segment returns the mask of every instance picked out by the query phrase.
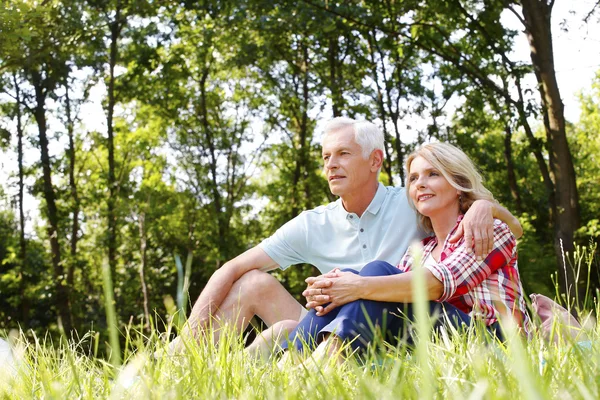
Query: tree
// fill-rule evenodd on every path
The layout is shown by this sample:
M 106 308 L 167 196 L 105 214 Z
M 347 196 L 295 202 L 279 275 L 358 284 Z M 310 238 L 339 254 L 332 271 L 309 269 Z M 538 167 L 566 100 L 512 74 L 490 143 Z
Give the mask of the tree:
M 19 245 L 18 260 L 20 261 L 19 284 L 20 292 L 22 300 L 20 307 L 21 311 L 21 319 L 26 326 L 29 319 L 29 300 L 26 295 L 26 290 L 28 283 L 28 275 L 24 261 L 27 257 L 27 243 L 25 235 L 25 224 L 24 195 L 25 187 L 24 183 L 25 173 L 25 168 L 23 160 L 24 148 L 23 140 L 26 135 L 25 130 L 27 120 L 25 115 L 23 115 L 23 98 L 21 93 L 20 80 L 16 72 L 13 71 L 10 77 L 7 75 L 8 80 L 4 86 L 4 92 L 9 94 L 14 100 L 14 103 L 8 103 L 2 104 L 2 114 L 6 115 L 10 120 L 15 122 L 17 142 L 18 185 L 18 193 L 17 197 L 19 214 Z M 2 138 L 0 141 L 0 149 L 5 146 L 9 147 L 12 134 L 8 129 L 1 128 Z
M 64 20 L 61 7 L 55 7 L 51 4 L 46 7 L 41 6 L 44 10 L 43 14 L 38 10 L 29 12 L 28 7 L 24 8 L 22 17 L 26 20 L 30 20 L 36 28 L 36 33 L 26 40 L 21 38 L 22 47 L 19 52 L 7 53 L 2 57 L 13 71 L 20 70 L 22 75 L 31 88 L 32 92 L 24 95 L 25 99 L 24 104 L 32 114 L 37 124 L 43 176 L 43 189 L 48 221 L 48 227 L 47 232 L 52 254 L 52 262 L 56 284 L 56 304 L 59 315 L 66 330 L 70 331 L 72 327 L 72 321 L 69 297 L 69 289 L 65 282 L 64 268 L 62 263 L 61 248 L 59 238 L 59 215 L 56 203 L 56 195 L 52 179 L 52 168 L 49 150 L 48 127 L 46 111 L 46 101 L 56 88 L 66 71 L 65 61 L 69 46 L 62 46 L 68 40 L 60 41 L 70 35 L 72 26 Z M 47 29 L 54 30 L 51 38 Z M 56 29 L 57 25 L 61 26 L 65 29 Z M 60 45 L 53 41 L 55 37 Z M 57 24 L 60 19 L 61 23 Z
M 575 171 L 566 132 L 566 121 L 564 115 L 564 108 L 561 98 L 554 67 L 554 52 L 552 44 L 551 18 L 554 0 L 524 0 L 520 2 L 522 13 L 520 20 L 524 26 L 531 49 L 531 59 L 536 78 L 541 99 L 543 119 L 547 137 L 547 145 L 549 157 L 549 165 L 552 172 L 555 188 L 556 210 L 554 222 L 555 236 L 555 247 L 558 257 L 562 251 L 573 252 L 575 244 L 575 231 L 580 227 L 580 215 L 579 196 L 577 188 Z M 574 275 L 567 273 L 568 267 L 559 263 L 565 270 L 564 274 L 559 274 L 563 290 L 567 290 L 570 285 L 576 290 L 579 283 L 574 280 Z M 562 281 L 562 277 L 567 277 L 568 282 Z M 509 8 L 516 14 L 514 8 Z

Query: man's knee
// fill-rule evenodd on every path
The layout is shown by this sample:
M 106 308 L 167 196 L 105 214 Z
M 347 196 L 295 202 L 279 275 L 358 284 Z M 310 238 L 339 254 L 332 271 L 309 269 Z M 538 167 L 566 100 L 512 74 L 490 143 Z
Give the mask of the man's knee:
M 362 276 L 376 276 L 391 275 L 396 274 L 400 272 L 397 268 L 388 263 L 384 261 L 377 260 L 367 264 L 363 267 L 359 273 Z
M 299 322 L 300 321 L 292 320 L 283 320 L 277 322 L 270 327 L 270 329 L 272 329 L 274 333 L 278 335 L 283 334 L 287 336 L 288 335 L 298 326 Z
M 281 285 L 278 280 L 269 274 L 258 270 L 251 270 L 242 275 L 235 283 L 231 290 L 239 292 L 240 297 L 255 296 L 253 295 L 259 294 L 263 296 L 267 295 L 282 286 Z

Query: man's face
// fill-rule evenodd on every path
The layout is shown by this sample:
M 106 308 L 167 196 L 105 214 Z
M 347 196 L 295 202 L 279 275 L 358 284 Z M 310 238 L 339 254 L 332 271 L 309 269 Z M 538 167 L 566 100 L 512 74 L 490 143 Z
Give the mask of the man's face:
M 331 132 L 325 136 L 322 146 L 322 152 L 324 164 L 324 168 L 328 179 L 330 189 L 333 194 L 342 197 L 354 197 L 360 194 L 368 184 L 376 180 L 376 172 L 377 168 L 373 169 L 371 157 L 364 159 L 362 153 L 362 149 L 355 141 L 352 127 L 347 127 Z

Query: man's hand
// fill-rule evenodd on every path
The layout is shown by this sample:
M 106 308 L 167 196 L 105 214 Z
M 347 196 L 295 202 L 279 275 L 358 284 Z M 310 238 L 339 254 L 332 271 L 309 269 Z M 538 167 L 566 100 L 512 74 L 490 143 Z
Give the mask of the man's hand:
M 306 298 L 307 302 L 306 307 L 310 309 L 329 303 L 330 299 L 328 295 L 325 295 L 322 291 L 322 289 L 329 288 L 333 282 L 331 279 L 337 277 L 340 270 L 336 269 L 328 273 L 315 277 L 310 277 L 305 280 L 307 284 L 307 289 L 301 294 Z
M 312 295 L 318 299 L 322 297 L 328 299 L 322 303 L 309 301 L 306 307 L 315 308 L 318 316 L 322 316 L 328 313 L 335 308 L 361 298 L 359 290 L 361 286 L 360 282 L 362 278 L 358 275 L 351 272 L 343 272 L 337 269 L 323 276 L 328 278 L 318 279 L 308 288 L 303 293 L 308 300 Z M 329 302 L 328 306 L 322 307 L 325 302 Z
M 472 205 L 465 215 L 455 233 L 449 238 L 449 242 L 453 243 L 459 241 L 464 234 L 465 242 L 466 251 L 474 251 L 478 260 L 488 255 L 493 248 L 494 240 L 494 230 L 493 207 L 492 203 L 486 200 L 477 200 Z

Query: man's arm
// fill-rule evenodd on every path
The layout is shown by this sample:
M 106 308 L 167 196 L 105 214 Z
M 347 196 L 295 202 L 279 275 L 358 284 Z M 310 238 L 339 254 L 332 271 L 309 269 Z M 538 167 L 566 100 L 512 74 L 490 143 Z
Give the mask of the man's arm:
M 509 211 L 497 203 L 484 200 L 477 200 L 472 205 L 465 215 L 457 230 L 449 240 L 451 242 L 457 242 L 464 234 L 466 250 L 474 250 L 476 256 L 480 259 L 485 257 L 492 250 L 494 242 L 494 226 L 493 219 L 496 218 L 504 222 L 508 225 L 514 236 L 518 238 L 522 236 L 523 232 L 522 228 L 517 218 L 512 215 Z
M 188 333 L 190 328 L 195 336 L 198 328 L 203 326 L 209 321 L 210 317 L 218 309 L 229 292 L 233 284 L 242 276 L 251 270 L 258 269 L 265 272 L 277 268 L 278 264 L 262 249 L 256 246 L 233 259 L 227 262 L 212 275 L 204 289 L 201 293 L 192 310 L 186 327 L 184 331 Z
M 493 207 L 493 211 L 492 213 L 493 217 L 498 219 L 506 223 L 516 239 L 521 238 L 523 234 L 523 230 L 521 225 L 518 219 L 514 216 L 504 207 L 497 203 L 492 203 Z

